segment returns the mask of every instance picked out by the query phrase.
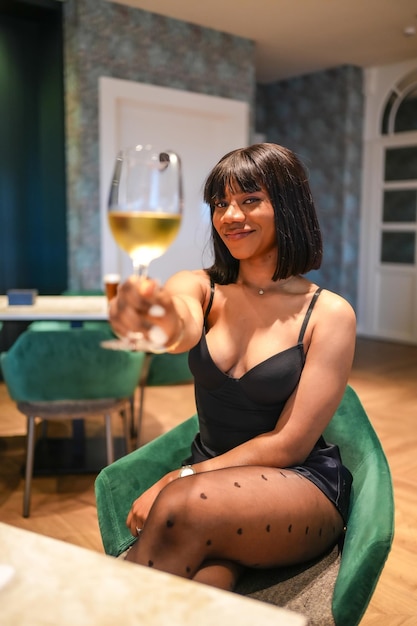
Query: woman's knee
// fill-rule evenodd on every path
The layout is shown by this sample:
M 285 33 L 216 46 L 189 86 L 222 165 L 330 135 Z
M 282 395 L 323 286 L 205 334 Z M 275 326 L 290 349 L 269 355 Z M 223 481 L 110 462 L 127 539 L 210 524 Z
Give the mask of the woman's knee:
M 155 501 L 150 512 L 148 519 L 149 525 L 158 530 L 158 534 L 166 533 L 167 538 L 171 537 L 177 541 L 178 534 L 187 530 L 193 523 L 195 512 L 193 505 L 194 494 L 195 490 L 191 484 L 193 481 L 191 476 L 191 480 L 182 479 L 171 483 L 162 490 Z

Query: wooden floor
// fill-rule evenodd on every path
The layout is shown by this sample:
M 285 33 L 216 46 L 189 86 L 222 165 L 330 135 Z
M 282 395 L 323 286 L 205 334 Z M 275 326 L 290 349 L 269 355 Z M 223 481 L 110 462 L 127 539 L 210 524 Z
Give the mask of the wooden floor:
M 416 495 L 417 457 L 417 347 L 359 339 L 350 383 L 358 394 L 380 438 L 390 464 L 394 485 L 396 508 L 396 528 L 393 548 L 361 626 L 415 626 L 417 622 L 417 499 Z M 50 477 L 36 477 L 33 483 L 31 516 L 27 520 L 22 517 L 23 480 L 21 470 L 24 461 L 25 433 L 25 419 L 16 409 L 8 396 L 4 383 L 0 383 L 0 521 L 102 552 L 102 547 L 97 523 L 94 494 L 94 475 Z M 168 388 L 149 388 L 146 395 L 142 442 L 148 441 L 193 414 L 195 409 L 192 385 Z M 104 428 L 99 419 L 87 424 L 88 435 L 102 434 Z M 66 435 L 67 425 L 55 423 L 48 432 L 56 436 Z

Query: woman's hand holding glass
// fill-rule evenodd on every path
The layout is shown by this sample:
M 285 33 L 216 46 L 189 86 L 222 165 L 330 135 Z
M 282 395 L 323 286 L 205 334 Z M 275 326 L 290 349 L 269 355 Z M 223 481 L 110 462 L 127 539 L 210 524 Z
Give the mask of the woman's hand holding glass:
M 135 349 L 136 336 L 140 336 L 141 349 L 156 353 L 174 349 L 181 340 L 184 334 L 184 324 L 177 312 L 171 295 L 154 280 L 132 276 L 118 288 L 118 296 L 109 303 L 109 319 L 114 330 L 118 336 L 123 337 L 126 348 L 129 348 L 130 337 L 132 337 L 130 349 Z

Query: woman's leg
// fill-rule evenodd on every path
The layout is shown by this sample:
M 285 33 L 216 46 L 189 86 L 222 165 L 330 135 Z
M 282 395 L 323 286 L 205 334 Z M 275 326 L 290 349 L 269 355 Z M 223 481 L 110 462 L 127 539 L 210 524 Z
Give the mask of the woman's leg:
M 281 566 L 307 561 L 322 553 L 335 544 L 343 528 L 343 522 L 335 507 L 317 487 L 304 477 L 290 470 L 250 466 L 223 469 L 179 479 L 169 484 L 156 499 L 139 540 L 128 553 L 127 560 L 225 588 L 230 588 L 237 579 L 240 565 L 255 568 Z
M 243 566 L 232 561 L 220 560 L 214 560 L 210 561 L 205 561 L 193 578 L 195 581 L 223 589 L 233 591 L 235 588 L 239 578 L 245 569 Z

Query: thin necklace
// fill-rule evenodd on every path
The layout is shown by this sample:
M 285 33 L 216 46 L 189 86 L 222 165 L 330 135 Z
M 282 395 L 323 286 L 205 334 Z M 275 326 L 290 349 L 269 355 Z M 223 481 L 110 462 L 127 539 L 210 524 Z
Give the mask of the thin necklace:
M 253 289 L 261 296 L 265 294 L 266 289 L 265 289 L 261 287 L 256 287 L 247 283 L 243 281 L 242 280 L 242 285 L 251 289 Z M 282 286 L 289 282 L 293 277 L 294 276 L 291 276 L 279 284 Z

